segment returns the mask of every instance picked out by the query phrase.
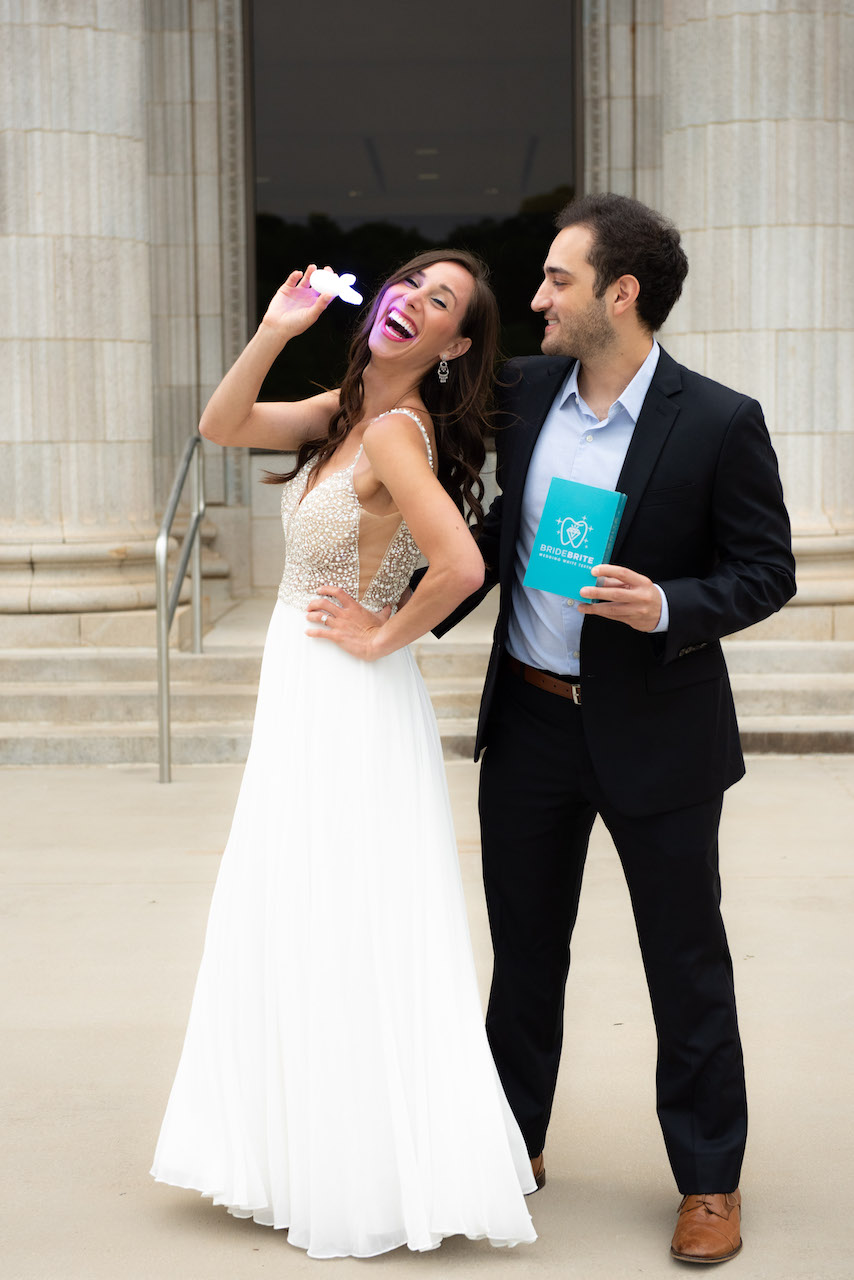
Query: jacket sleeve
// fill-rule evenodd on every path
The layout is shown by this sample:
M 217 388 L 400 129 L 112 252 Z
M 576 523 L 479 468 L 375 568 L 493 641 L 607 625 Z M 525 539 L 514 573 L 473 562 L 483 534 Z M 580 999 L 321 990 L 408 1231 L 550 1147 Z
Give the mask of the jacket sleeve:
M 669 629 L 662 637 L 665 663 L 764 619 L 784 605 L 795 593 L 795 565 L 791 549 L 791 533 L 778 471 L 777 461 L 758 402 L 745 398 L 735 410 L 722 443 L 713 484 L 712 515 L 716 559 L 713 568 L 702 577 L 681 577 L 658 582 L 666 594 L 670 613 Z

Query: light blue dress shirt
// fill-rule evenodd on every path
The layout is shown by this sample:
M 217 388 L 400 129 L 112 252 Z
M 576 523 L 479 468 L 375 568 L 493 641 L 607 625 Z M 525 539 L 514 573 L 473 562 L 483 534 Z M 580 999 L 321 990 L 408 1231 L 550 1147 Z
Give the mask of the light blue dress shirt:
M 658 362 L 660 347 L 654 340 L 651 351 L 631 382 L 611 406 L 607 418 L 600 422 L 578 393 L 578 362 L 574 365 L 545 420 L 533 452 L 525 486 L 517 545 L 507 649 L 519 660 L 537 668 L 568 675 L 580 674 L 580 641 L 584 616 L 579 613 L 575 603 L 555 594 L 523 586 L 523 580 L 551 479 L 555 476 L 614 491 L 642 406 Z M 667 599 L 659 586 L 663 610 L 655 632 L 666 631 L 669 619 Z

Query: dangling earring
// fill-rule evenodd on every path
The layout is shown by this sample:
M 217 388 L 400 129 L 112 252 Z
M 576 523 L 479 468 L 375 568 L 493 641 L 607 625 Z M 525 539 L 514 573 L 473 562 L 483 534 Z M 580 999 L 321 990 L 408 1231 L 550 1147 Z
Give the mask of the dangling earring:
M 438 381 L 443 385 L 447 383 L 449 375 L 449 366 L 447 361 L 443 356 L 440 360 L 437 370 Z

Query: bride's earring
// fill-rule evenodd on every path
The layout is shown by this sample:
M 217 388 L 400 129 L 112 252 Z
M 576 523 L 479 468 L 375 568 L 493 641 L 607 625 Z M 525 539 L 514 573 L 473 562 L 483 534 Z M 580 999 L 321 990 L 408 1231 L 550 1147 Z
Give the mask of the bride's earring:
M 449 366 L 447 361 L 443 356 L 440 360 L 437 370 L 438 381 L 443 385 L 448 382 L 449 372 Z

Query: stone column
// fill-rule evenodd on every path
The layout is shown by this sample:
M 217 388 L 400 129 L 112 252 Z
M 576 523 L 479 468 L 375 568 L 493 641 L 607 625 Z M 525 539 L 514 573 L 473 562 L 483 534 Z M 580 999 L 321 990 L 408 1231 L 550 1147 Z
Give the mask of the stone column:
M 661 0 L 578 0 L 582 7 L 585 191 L 612 191 L 632 196 L 658 208 L 661 200 L 661 120 L 662 98 L 668 87 L 662 84 L 660 70 Z
M 64 0 L 60 3 L 6 3 L 0 33 L 1 157 L 5 194 L 0 215 L 0 272 L 8 302 L 0 314 L 0 637 L 4 643 L 63 643 L 81 639 L 81 615 L 151 606 L 154 602 L 150 287 L 148 254 L 149 218 L 145 132 L 146 58 L 142 1 Z
M 854 639 L 854 398 L 851 391 L 854 362 L 854 226 L 854 5 L 846 0 L 752 0 L 663 0 L 662 46 L 664 87 L 662 205 L 684 232 L 691 268 L 684 296 L 667 327 L 666 342 L 677 358 L 761 400 L 778 454 L 795 535 L 799 593 L 791 606 L 756 630 L 767 638 Z
M 147 123 L 151 232 L 150 264 L 152 283 L 151 316 L 153 351 L 153 437 L 155 505 L 162 510 L 189 434 L 194 431 L 204 404 L 247 340 L 247 251 L 242 6 L 239 0 L 185 0 L 180 4 L 153 0 L 146 6 L 148 31 L 148 116 Z M 205 444 L 206 487 L 210 516 L 205 525 L 205 542 L 214 536 L 226 559 L 205 548 L 205 577 L 224 575 L 230 565 L 232 589 L 248 583 L 248 450 L 228 450 Z

